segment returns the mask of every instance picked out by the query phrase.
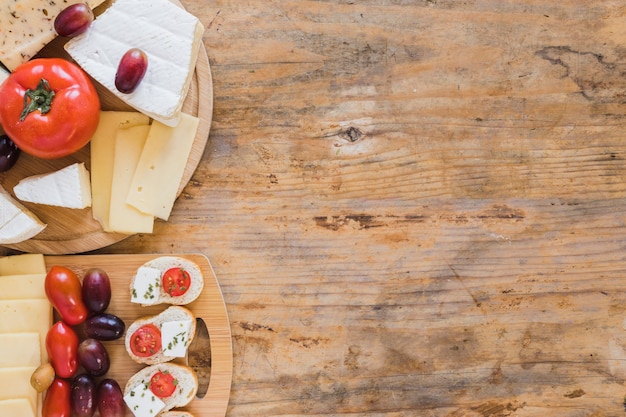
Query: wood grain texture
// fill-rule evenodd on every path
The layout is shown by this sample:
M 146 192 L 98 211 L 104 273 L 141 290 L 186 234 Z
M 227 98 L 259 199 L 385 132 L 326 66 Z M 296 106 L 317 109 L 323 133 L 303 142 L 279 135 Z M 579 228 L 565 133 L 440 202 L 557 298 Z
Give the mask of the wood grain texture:
M 196 263 L 204 275 L 204 288 L 199 298 L 186 306 L 205 324 L 209 338 L 206 342 L 195 340 L 190 344 L 188 358 L 174 359 L 175 362 L 191 366 L 196 370 L 201 385 L 209 385 L 202 391 L 206 394 L 194 399 L 184 409 L 197 416 L 216 417 L 224 417 L 229 399 L 233 365 L 232 344 L 228 317 L 221 291 L 210 263 L 206 257 L 200 254 L 175 254 Z M 148 254 L 126 254 L 128 255 L 50 256 L 45 257 L 46 266 L 60 265 L 72 269 L 81 279 L 89 268 L 100 268 L 105 270 L 111 281 L 112 293 L 111 301 L 106 311 L 119 317 L 125 322 L 127 327 L 135 320 L 160 313 L 167 305 L 160 305 L 143 307 L 130 302 L 130 281 L 139 267 L 157 256 Z M 127 380 L 144 366 L 134 362 L 126 351 L 123 337 L 117 340 L 103 342 L 109 355 L 111 366 L 105 377 L 117 380 L 123 391 Z M 198 351 L 199 346 L 205 346 L 209 350 L 204 352 Z M 127 408 L 126 416 L 130 417 L 134 415 Z M 198 357 L 207 358 L 201 362 L 197 361 Z M 200 368 L 195 367 L 201 364 Z
M 623 416 L 626 372 L 626 257 L 625 114 L 626 10 L 621 2 L 520 0 L 276 1 L 182 0 L 206 25 L 204 40 L 213 73 L 214 111 L 207 151 L 167 223 L 158 223 L 154 235 L 136 235 L 96 253 L 202 252 L 210 258 L 222 288 L 231 323 L 234 347 L 233 384 L 227 416 L 361 416 L 380 417 Z

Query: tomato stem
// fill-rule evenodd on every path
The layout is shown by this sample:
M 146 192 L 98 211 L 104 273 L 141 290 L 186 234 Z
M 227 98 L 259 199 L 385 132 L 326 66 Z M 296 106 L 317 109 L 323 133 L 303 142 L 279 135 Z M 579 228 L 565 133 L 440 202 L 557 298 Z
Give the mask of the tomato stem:
M 24 96 L 24 107 L 19 120 L 23 121 L 32 111 L 39 110 L 43 115 L 50 111 L 51 106 L 55 93 L 51 88 L 48 81 L 46 79 L 42 78 L 35 89 L 27 89 Z

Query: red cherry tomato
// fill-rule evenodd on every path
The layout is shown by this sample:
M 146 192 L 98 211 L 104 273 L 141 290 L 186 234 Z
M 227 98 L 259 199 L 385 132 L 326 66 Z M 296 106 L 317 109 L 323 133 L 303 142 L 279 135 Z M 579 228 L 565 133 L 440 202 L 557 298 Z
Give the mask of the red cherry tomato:
M 169 269 L 165 272 L 162 278 L 162 286 L 165 291 L 171 296 L 180 296 L 184 294 L 189 288 L 191 283 L 191 278 L 189 273 L 182 268 L 177 267 Z
M 0 122 L 5 132 L 22 151 L 40 158 L 53 159 L 69 155 L 79 150 L 88 143 L 98 126 L 100 114 L 100 102 L 96 89 L 87 74 L 77 64 L 61 58 L 37 58 L 29 61 L 17 67 L 0 87 Z
M 174 392 L 178 383 L 171 373 L 164 371 L 159 371 L 152 376 L 149 387 L 150 389 L 157 397 L 164 398 L 171 396 Z
M 45 291 L 49 300 L 65 322 L 71 325 L 76 325 L 84 322 L 88 315 L 88 310 L 82 299 L 82 289 L 80 280 L 73 271 L 67 268 L 59 266 L 52 266 L 49 271 L 45 279 Z
M 161 342 L 161 333 L 159 328 L 153 324 L 149 324 L 142 326 L 133 333 L 130 339 L 130 346 L 132 353 L 139 357 L 148 357 L 160 352 L 162 347 Z
M 78 354 L 79 339 L 75 331 L 69 325 L 62 321 L 57 321 L 48 331 L 45 343 L 50 362 L 54 369 L 57 376 L 64 378 L 70 378 L 75 374 L 79 367 Z
M 51 386 L 47 390 L 43 404 L 42 413 L 42 417 L 71 417 L 71 384 L 67 381 L 60 378 L 55 378 Z

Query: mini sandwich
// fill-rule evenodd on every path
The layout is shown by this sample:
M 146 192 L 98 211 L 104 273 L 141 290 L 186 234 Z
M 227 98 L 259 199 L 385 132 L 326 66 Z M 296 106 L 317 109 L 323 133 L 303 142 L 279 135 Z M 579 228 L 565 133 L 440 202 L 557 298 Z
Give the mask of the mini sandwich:
M 130 357 L 136 362 L 150 365 L 167 362 L 179 357 L 185 357 L 189 346 L 195 335 L 196 327 L 196 319 L 193 313 L 185 307 L 177 306 L 170 306 L 159 314 L 138 319 L 131 324 L 126 331 L 125 342 L 126 349 Z
M 130 284 L 131 302 L 137 303 L 144 306 L 164 303 L 175 305 L 185 305 L 191 303 L 201 294 L 204 284 L 203 274 L 197 264 L 185 258 L 173 256 L 162 256 L 145 263 L 137 271 Z
M 146 417 L 165 416 L 169 417 L 180 416 L 189 416 L 189 413 L 177 414 L 168 411 L 172 409 L 188 405 L 196 395 L 198 387 L 198 380 L 196 374 L 190 367 L 169 363 L 146 366 L 128 379 L 124 392 L 124 401 L 135 417 Z

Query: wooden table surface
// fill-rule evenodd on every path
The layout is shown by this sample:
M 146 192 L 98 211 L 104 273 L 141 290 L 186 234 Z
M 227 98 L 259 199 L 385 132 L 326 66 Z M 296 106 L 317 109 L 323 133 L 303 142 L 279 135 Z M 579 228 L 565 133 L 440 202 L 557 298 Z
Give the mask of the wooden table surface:
M 137 235 L 94 253 L 203 253 L 210 259 L 222 289 L 231 323 L 234 353 L 233 383 L 227 416 L 367 416 L 376 417 L 623 416 L 626 373 L 626 6 L 620 1 L 475 0 L 351 1 L 181 0 L 206 26 L 204 38 L 213 76 L 214 100 L 213 120 L 205 155 L 167 223 L 158 221 L 153 235 Z

